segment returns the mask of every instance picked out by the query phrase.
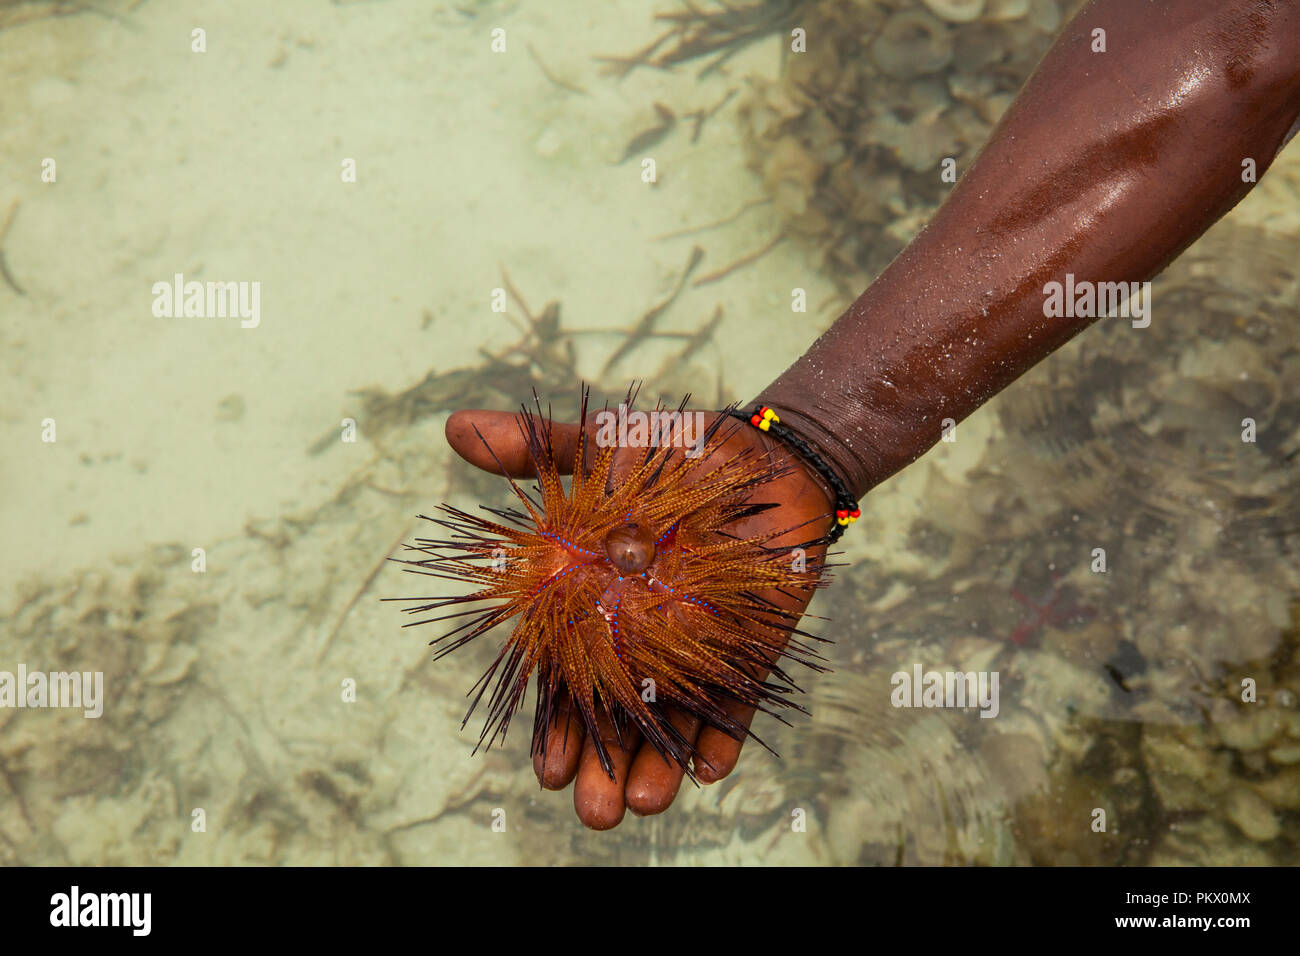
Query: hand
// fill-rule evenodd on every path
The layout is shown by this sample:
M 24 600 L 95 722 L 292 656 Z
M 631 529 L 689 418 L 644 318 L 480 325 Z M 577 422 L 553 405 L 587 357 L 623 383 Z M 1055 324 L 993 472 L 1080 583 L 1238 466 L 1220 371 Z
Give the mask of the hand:
M 633 736 L 626 751 L 620 748 L 608 719 L 601 719 L 601 733 L 614 764 L 614 780 L 606 775 L 580 721 L 564 721 L 565 706 L 555 708 L 561 716 L 550 726 L 544 764 L 540 753 L 534 756 L 534 768 L 544 789 L 560 790 L 576 779 L 574 795 L 576 813 L 584 825 L 597 830 L 611 829 L 623 819 L 626 808 L 642 816 L 666 811 L 675 798 L 685 772 Z M 812 471 L 791 452 L 764 433 L 734 421 L 737 427 L 721 426 L 727 439 L 715 443 L 705 460 L 729 457 L 749 446 L 774 451 L 780 460 L 796 463 L 787 473 L 765 484 L 755 497 L 781 505 L 735 523 L 733 533 L 747 535 L 789 529 L 770 543 L 774 547 L 795 547 L 823 532 L 834 506 Z M 488 472 L 522 478 L 535 476 L 515 413 L 469 410 L 452 413 L 445 426 L 449 445 L 468 462 Z M 683 712 L 670 712 L 670 719 L 695 745 L 694 773 L 701 783 L 714 783 L 735 768 L 743 743 Z M 571 474 L 580 431 L 576 423 L 552 425 L 552 441 L 560 473 Z M 795 615 L 802 615 L 811 594 L 768 591 L 762 596 Z M 727 712 L 746 729 L 754 716 L 753 709 L 725 701 Z M 614 472 L 645 452 L 641 449 L 619 448 L 614 455 Z M 824 547 L 809 549 L 809 568 L 819 565 Z M 706 422 L 720 417 L 717 411 L 705 411 Z M 484 447 L 485 440 L 497 459 Z

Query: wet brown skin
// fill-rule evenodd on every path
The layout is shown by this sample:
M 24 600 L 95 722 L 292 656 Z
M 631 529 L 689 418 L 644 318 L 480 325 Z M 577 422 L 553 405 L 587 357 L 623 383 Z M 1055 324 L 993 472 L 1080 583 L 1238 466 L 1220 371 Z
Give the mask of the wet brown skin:
M 837 322 L 757 397 L 838 464 L 851 489 L 860 496 L 917 458 L 942 438 L 942 419 L 959 421 L 1093 321 L 1085 318 L 1044 318 L 1044 285 L 1073 273 L 1077 282 L 1148 281 L 1242 198 L 1253 185 L 1243 181 L 1243 159 L 1254 159 L 1259 176 L 1269 166 L 1300 113 L 1300 4 L 1292 0 L 1098 0 L 1066 25 L 983 149 L 930 222 Z M 1107 53 L 1092 53 L 1093 30 L 1104 29 Z M 1179 316 L 1160 312 L 1157 296 L 1152 321 L 1176 322 Z
M 942 418 L 961 420 L 1092 321 L 1043 317 L 1044 285 L 1073 273 L 1077 281 L 1147 281 L 1241 199 L 1253 184 L 1242 181 L 1242 160 L 1251 158 L 1262 175 L 1300 115 L 1300 2 L 1255 0 L 1096 0 L 1067 25 L 975 161 L 929 224 L 836 323 L 758 397 L 832 460 L 859 496 L 907 465 L 940 439 Z M 638 813 L 663 812 L 677 795 L 683 775 L 648 748 L 614 753 L 617 779 L 608 780 L 580 730 L 570 730 L 566 747 L 562 728 L 553 731 L 548 766 L 534 766 L 545 788 L 560 789 L 575 780 L 575 808 L 584 825 L 605 830 L 621 822 L 627 807 Z M 511 413 L 462 410 L 447 420 L 447 440 L 469 463 L 498 472 L 474 431 L 476 425 L 512 475 L 528 475 L 528 457 Z M 785 528 L 830 508 L 816 477 L 800 471 L 772 489 L 785 505 L 753 520 Z M 699 779 L 707 784 L 728 775 L 738 761 L 740 743 L 708 728 L 698 734 Z M 578 430 L 572 425 L 557 434 L 558 450 L 571 461 Z M 1105 29 L 1107 53 L 1090 51 L 1094 28 Z M 768 437 L 748 429 L 731 440 L 767 445 Z M 1179 321 L 1160 312 L 1158 299 L 1152 321 Z

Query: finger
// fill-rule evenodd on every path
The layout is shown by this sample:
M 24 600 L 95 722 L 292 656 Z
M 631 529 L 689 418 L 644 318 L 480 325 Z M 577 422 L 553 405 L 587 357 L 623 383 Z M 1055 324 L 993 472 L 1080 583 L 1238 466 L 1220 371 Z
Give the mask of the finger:
M 660 754 L 650 744 L 643 744 L 632 764 L 625 793 L 627 807 L 640 816 L 661 813 L 671 805 L 677 794 L 684 776 L 684 769 Z M 694 741 L 699 733 L 700 719 L 671 707 L 668 715 L 670 722 L 687 741 Z
M 696 777 L 702 784 L 710 784 L 722 779 L 731 773 L 738 761 L 745 737 L 734 739 L 725 732 L 713 726 L 705 726 L 700 732 L 696 745 L 697 756 L 693 763 Z M 741 727 L 748 730 L 755 713 L 754 708 L 728 701 L 722 708 Z
M 755 708 L 730 700 L 720 703 L 724 712 L 742 733 L 739 740 L 715 726 L 703 726 L 695 745 L 697 756 L 693 763 L 697 780 L 704 785 L 714 783 L 730 774 L 737 764 L 746 736 L 743 732 L 748 730 L 756 713 Z M 769 590 L 762 593 L 774 606 L 797 616 L 802 613 L 808 602 L 810 594 Z M 783 626 L 795 623 L 788 618 L 761 613 L 755 616 L 760 620 L 766 620 L 775 631 L 780 632 Z M 776 664 L 789 635 L 783 635 L 778 646 L 769 646 L 764 652 L 770 664 Z M 766 667 L 756 673 L 756 680 L 765 682 L 770 672 Z M 814 549 L 814 560 L 820 561 L 824 548 Z
M 755 708 L 732 700 L 723 700 L 720 705 L 741 735 L 738 740 L 716 726 L 708 725 L 703 727 L 696 742 L 697 757 L 694 762 L 696 776 L 700 783 L 709 784 L 724 778 L 734 770 L 751 724 L 756 712 Z M 796 595 L 789 592 L 769 591 L 765 592 L 776 605 L 801 612 L 808 599 L 807 595 Z M 780 658 L 781 648 L 770 645 L 764 652 L 770 664 L 774 664 Z M 756 671 L 750 668 L 758 682 L 766 681 L 770 673 L 767 667 Z
M 483 410 L 461 410 L 452 413 L 446 422 L 445 432 L 448 443 L 464 460 L 488 472 L 519 478 L 537 477 L 517 413 Z M 556 464 L 561 474 L 571 474 L 580 428 L 575 424 L 553 422 L 550 426 Z
M 607 715 L 602 713 L 598 718 L 599 733 L 613 764 L 614 779 L 610 779 L 601 765 L 594 739 L 589 736 L 584 742 L 574 791 L 575 809 L 583 825 L 595 830 L 606 830 L 618 825 L 624 817 L 626 807 L 624 795 L 629 768 L 639 740 L 639 733 L 634 729 L 625 730 L 628 749 L 622 749 Z
M 533 755 L 534 770 L 543 788 L 550 790 L 561 790 L 573 780 L 577 772 L 582 751 L 585 734 L 582 722 L 570 706 L 570 699 L 567 692 L 560 692 L 563 696 L 559 697 L 547 733 L 544 753 L 538 752 Z

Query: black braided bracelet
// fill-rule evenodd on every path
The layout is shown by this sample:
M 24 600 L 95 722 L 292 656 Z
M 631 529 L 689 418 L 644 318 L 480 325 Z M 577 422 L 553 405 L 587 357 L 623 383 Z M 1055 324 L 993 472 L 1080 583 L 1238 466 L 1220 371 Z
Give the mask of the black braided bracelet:
M 730 415 L 772 435 L 791 447 L 812 467 L 820 474 L 835 493 L 835 523 L 828 535 L 828 541 L 833 544 L 841 537 L 847 526 L 859 518 L 860 512 L 857 500 L 835 470 L 813 448 L 788 426 L 781 424 L 778 415 L 768 406 L 756 406 L 754 413 L 748 415 L 738 409 L 729 410 Z

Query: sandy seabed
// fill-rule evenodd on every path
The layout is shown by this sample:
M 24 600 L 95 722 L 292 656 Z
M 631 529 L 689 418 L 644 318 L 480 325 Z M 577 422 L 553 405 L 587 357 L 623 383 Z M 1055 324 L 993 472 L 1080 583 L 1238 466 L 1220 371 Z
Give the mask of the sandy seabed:
M 119 14 L 35 18 L 0 30 L 1 210 L 19 204 L 2 249 L 22 295 L 0 286 L 3 593 L 0 597 L 0 666 L 104 671 L 108 702 L 98 721 L 64 710 L 0 710 L 0 859 L 7 863 L 852 862 L 865 839 L 885 862 L 1024 861 L 1005 808 L 1045 782 L 1047 770 L 1009 782 L 1015 770 L 1072 744 L 1053 720 L 1011 715 L 1000 746 L 970 746 L 952 715 L 912 714 L 880 731 L 836 724 L 862 715 L 862 674 L 826 678 L 814 709 L 853 794 L 838 814 L 808 813 L 808 832 L 791 831 L 789 816 L 823 789 L 809 759 L 786 766 L 756 750 L 724 786 L 685 793 L 671 813 L 597 836 L 576 824 L 568 796 L 539 792 L 528 763 L 525 726 L 501 749 L 471 757 L 475 724 L 461 732 L 465 693 L 492 655 L 487 646 L 432 666 L 426 640 L 378 598 L 412 593 L 412 583 L 382 561 L 438 500 L 470 506 L 483 492 L 445 452 L 439 413 L 394 430 L 310 448 L 361 408 L 353 390 L 378 386 L 394 393 L 518 337 L 518 329 L 488 306 L 504 267 L 533 310 L 559 300 L 567 329 L 624 328 L 670 291 L 696 240 L 714 269 L 761 246 L 777 225 L 762 208 L 702 238 L 654 238 L 728 215 L 763 192 L 725 110 L 692 143 L 681 129 L 658 146 L 659 184 L 644 184 L 635 163 L 618 164 L 626 143 L 655 122 L 654 101 L 683 113 L 713 105 L 746 74 L 778 75 L 777 41 L 757 44 L 703 83 L 690 70 L 605 77 L 593 57 L 645 46 L 659 2 L 437 4 L 408 2 L 145 2 Z M 689 331 L 721 305 L 725 322 L 699 359 L 709 376 L 659 386 L 711 389 L 717 375 L 735 398 L 751 395 L 805 346 L 836 310 L 789 321 L 789 289 L 803 286 L 814 304 L 835 296 L 796 243 L 782 243 L 753 268 L 682 296 L 664 325 Z M 935 479 L 961 484 L 998 428 L 991 413 L 964 423 L 963 439 L 878 492 L 849 558 L 882 561 L 900 543 L 888 530 L 922 516 Z M 152 287 L 180 273 L 190 280 L 260 282 L 260 321 L 154 316 Z M 1300 231 L 1295 150 L 1232 218 L 1293 235 Z M 1001 652 L 995 642 L 970 640 L 956 650 L 965 666 L 989 666 Z M 579 340 L 579 365 L 595 374 L 611 342 L 598 333 Z M 621 367 L 627 377 L 649 374 L 667 353 L 653 343 Z M 800 725 L 762 728 L 783 753 L 799 750 Z M 491 53 L 490 29 L 507 29 L 507 53 Z M 1069 670 L 1041 675 L 1040 688 L 1069 684 Z M 537 60 L 586 94 L 548 82 Z M 57 182 L 41 181 L 44 159 L 56 161 Z M 194 28 L 206 31 L 206 53 L 191 50 Z M 345 161 L 355 160 L 356 183 L 340 178 Z

